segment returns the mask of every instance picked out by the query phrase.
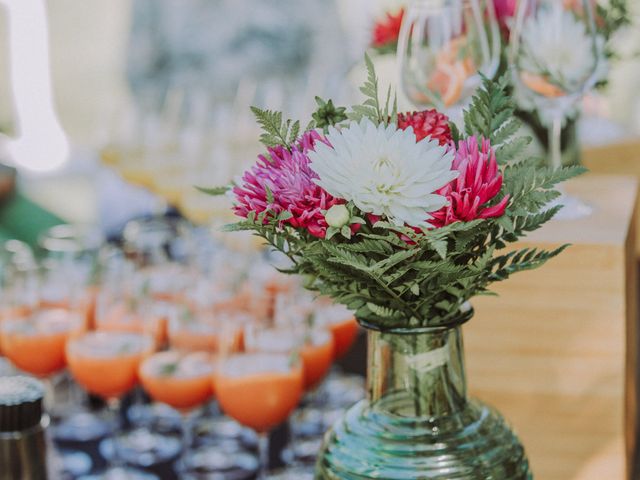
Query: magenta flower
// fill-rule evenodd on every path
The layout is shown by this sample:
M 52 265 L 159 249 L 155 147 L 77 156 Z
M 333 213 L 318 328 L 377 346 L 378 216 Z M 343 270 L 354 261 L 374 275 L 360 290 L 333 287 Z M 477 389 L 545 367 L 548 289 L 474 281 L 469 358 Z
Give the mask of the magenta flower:
M 309 159 L 306 153 L 313 150 L 317 141 L 327 142 L 315 131 L 310 131 L 303 134 L 290 151 L 284 147 L 280 146 L 268 149 L 268 154 L 259 156 L 256 164 L 244 173 L 241 184 L 232 188 L 236 199 L 234 214 L 246 218 L 252 210 L 258 214 L 266 210 L 270 212 L 264 221 L 287 210 L 292 216 L 282 222 L 297 228 L 304 228 L 314 237 L 325 238 L 327 225 L 322 211 L 344 201 L 333 197 L 313 181 L 319 176 L 309 168 Z M 267 188 L 273 198 L 271 203 L 268 200 Z
M 491 206 L 487 206 L 498 194 L 501 189 L 503 178 L 498 168 L 494 152 L 488 139 L 482 139 L 480 149 L 476 136 L 459 141 L 452 167 L 460 172 L 460 176 L 436 192 L 448 198 L 449 204 L 435 212 L 431 213 L 432 218 L 428 221 L 435 227 L 441 227 L 459 221 L 467 221 L 497 217 L 501 216 L 505 210 L 509 199 L 508 195 L 503 197 L 499 202 Z M 456 148 L 453 143 L 451 148 Z
M 498 23 L 502 32 L 505 37 L 507 37 L 509 33 L 509 27 L 508 23 L 511 18 L 515 16 L 517 5 L 517 0 L 494 0 L 495 11 Z

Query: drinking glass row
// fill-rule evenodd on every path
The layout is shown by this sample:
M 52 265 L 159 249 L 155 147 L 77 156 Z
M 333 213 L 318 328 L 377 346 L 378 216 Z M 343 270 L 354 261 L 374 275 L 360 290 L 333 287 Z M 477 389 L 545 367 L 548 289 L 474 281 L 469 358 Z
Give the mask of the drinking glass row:
M 314 453 L 332 409 L 345 407 L 362 393 L 361 385 L 350 383 L 355 395 L 345 401 L 345 378 L 335 378 L 321 387 L 334 361 L 349 349 L 357 336 L 357 325 L 351 313 L 325 299 L 311 297 L 295 281 L 277 272 L 261 253 L 229 251 L 215 244 L 212 239 L 178 222 L 153 219 L 134 222 L 126 227 L 124 245 L 117 247 L 96 241 L 84 232 L 67 226 L 55 228 L 44 236 L 42 257 L 38 261 L 25 245 L 12 241 L 4 246 L 2 304 L 0 315 L 0 351 L 16 368 L 54 383 L 66 368 L 81 389 L 103 399 L 111 413 L 113 429 L 108 468 L 102 475 L 107 478 L 125 473 L 131 478 L 149 478 L 148 474 L 127 465 L 129 457 L 122 447 L 128 443 L 121 429 L 121 400 L 139 384 L 154 401 L 170 406 L 181 414 L 181 455 L 175 467 L 184 479 L 192 472 L 228 470 L 230 463 L 244 462 L 247 470 L 259 467 L 259 478 L 267 478 L 268 433 L 286 420 L 303 401 L 306 407 L 295 415 L 299 425 L 292 425 L 291 432 L 300 435 L 287 451 L 289 464 L 298 465 L 314 458 L 307 453 L 298 454 L 309 427 L 317 433 L 310 451 Z M 211 407 L 214 398 L 224 414 L 256 432 L 259 464 L 244 448 L 224 456 L 219 443 L 206 454 L 199 452 L 194 432 L 217 411 Z M 49 402 L 50 412 L 61 423 L 81 410 L 77 396 L 71 399 L 71 409 L 59 413 L 59 403 Z M 314 410 L 325 412 L 314 416 Z

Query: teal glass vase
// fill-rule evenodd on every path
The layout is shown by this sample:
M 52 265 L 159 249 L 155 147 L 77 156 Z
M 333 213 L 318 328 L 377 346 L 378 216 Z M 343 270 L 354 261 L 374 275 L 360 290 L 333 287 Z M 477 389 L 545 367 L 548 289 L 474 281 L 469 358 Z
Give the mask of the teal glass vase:
M 373 479 L 396 480 L 527 480 L 533 478 L 523 446 L 500 414 L 492 408 L 467 396 L 461 324 L 473 315 L 470 309 L 457 325 L 446 328 L 396 330 L 383 332 L 368 330 L 368 398 L 352 407 L 327 433 L 317 461 L 315 478 L 319 480 L 356 480 Z

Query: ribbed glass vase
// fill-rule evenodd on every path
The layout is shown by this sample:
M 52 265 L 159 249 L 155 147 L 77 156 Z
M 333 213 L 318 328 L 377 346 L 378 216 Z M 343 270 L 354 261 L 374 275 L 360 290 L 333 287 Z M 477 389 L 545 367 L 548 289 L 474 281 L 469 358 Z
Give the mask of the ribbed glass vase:
M 529 480 L 532 476 L 523 446 L 498 412 L 487 405 L 467 397 L 461 324 L 473 314 L 469 310 L 456 327 L 382 332 L 372 330 L 368 331 L 368 399 L 356 404 L 327 433 L 316 466 L 316 480 L 352 480 L 373 479 L 396 480 Z

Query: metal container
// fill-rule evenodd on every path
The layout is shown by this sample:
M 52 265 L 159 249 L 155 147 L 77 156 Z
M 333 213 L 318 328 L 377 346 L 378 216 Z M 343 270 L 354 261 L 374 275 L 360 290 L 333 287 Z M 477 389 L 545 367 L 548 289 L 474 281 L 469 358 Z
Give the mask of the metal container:
M 0 480 L 47 480 L 46 450 L 45 429 L 48 423 L 48 416 L 43 414 L 43 402 L 44 388 L 41 382 L 32 378 L 21 376 L 6 376 L 0 378 Z

